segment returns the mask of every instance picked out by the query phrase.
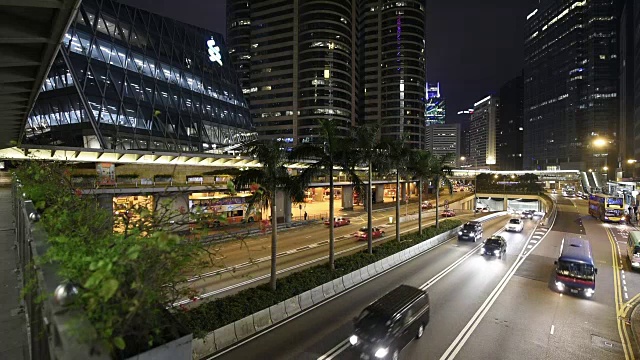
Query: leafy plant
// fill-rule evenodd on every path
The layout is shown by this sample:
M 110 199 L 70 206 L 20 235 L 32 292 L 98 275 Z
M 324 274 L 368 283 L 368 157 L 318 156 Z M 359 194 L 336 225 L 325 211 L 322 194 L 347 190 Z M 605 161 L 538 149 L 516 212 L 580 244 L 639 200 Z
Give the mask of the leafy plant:
M 16 171 L 26 199 L 31 199 L 41 213 L 40 225 L 48 235 L 49 249 L 41 261 L 57 263 L 61 277 L 79 286 L 79 296 L 72 306 L 84 312 L 92 328 L 77 328 L 76 332 L 83 340 L 103 343 L 118 357 L 127 357 L 176 338 L 187 332 L 167 309 L 177 300 L 193 296 L 192 290 L 181 284 L 189 274 L 204 266 L 214 266 L 215 253 L 201 256 L 203 249 L 195 239 L 185 239 L 175 235 L 174 229 L 189 220 L 187 211 L 172 211 L 168 203 L 156 203 L 153 209 L 144 208 L 128 209 L 128 215 L 115 218 L 116 223 L 124 220 L 124 231 L 114 234 L 111 211 L 101 209 L 91 196 L 82 196 L 69 180 L 69 172 L 59 164 L 30 161 L 23 164 Z

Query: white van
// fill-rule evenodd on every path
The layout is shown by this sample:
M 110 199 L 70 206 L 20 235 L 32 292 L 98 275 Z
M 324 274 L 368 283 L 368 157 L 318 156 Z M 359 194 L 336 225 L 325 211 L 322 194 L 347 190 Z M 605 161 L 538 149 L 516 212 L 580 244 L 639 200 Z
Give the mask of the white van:
M 485 204 L 481 203 L 477 203 L 476 206 L 476 213 L 483 212 L 488 212 L 490 211 L 489 207 Z

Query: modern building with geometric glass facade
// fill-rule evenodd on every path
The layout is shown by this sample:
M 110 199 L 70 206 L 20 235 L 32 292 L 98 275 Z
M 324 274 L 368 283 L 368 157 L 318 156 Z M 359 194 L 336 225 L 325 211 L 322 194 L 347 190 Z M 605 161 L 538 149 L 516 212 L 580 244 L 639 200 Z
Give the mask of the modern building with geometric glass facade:
M 541 0 L 537 10 L 528 15 L 525 24 L 524 109 L 523 160 L 525 169 L 539 169 L 543 170 L 570 169 L 615 169 L 617 160 L 616 149 L 619 107 L 618 92 L 619 77 L 618 56 L 618 20 L 616 14 L 616 2 L 609 0 Z M 606 144 L 597 147 L 593 144 Z
M 85 0 L 68 30 L 40 95 L 28 119 L 24 143 L 94 148 L 183 151 L 194 152 L 221 152 L 255 137 L 247 105 L 225 46 L 222 35 L 113 1 Z

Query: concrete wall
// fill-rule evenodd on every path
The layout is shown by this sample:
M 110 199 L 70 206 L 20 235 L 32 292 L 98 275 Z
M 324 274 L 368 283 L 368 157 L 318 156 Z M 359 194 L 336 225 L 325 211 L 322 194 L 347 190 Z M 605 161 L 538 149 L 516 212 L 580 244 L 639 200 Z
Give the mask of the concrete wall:
M 343 186 L 342 189 L 342 208 L 346 210 L 352 210 L 354 205 L 353 202 L 353 193 L 354 189 L 353 186 Z

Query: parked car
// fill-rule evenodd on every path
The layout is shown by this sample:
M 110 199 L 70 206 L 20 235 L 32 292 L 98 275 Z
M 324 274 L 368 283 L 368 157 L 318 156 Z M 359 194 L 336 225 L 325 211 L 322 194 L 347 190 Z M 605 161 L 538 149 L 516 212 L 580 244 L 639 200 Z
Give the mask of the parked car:
M 341 217 L 336 217 L 338 218 L 334 218 L 333 225 L 334 227 L 338 227 L 350 224 L 350 219 Z M 332 223 L 328 220 L 325 220 L 324 223 L 324 224 L 328 226 Z
M 379 299 L 367 306 L 354 320 L 354 332 L 349 338 L 350 344 L 361 354 L 359 358 L 372 359 L 398 359 L 400 351 L 414 339 L 421 338 L 429 321 L 430 313 L 429 295 L 423 290 L 407 285 L 400 285 Z
M 521 218 L 524 219 L 532 219 L 535 211 L 533 210 L 523 210 L 521 214 Z
M 506 232 L 507 231 L 512 231 L 521 232 L 523 231 L 524 223 L 521 219 L 515 218 L 511 218 L 507 223 L 505 227 Z
M 477 221 L 470 221 L 463 225 L 462 229 L 458 233 L 458 240 L 469 240 L 475 242 L 482 237 L 483 230 L 482 223 Z
M 501 258 L 506 255 L 507 243 L 504 237 L 498 235 L 494 235 L 486 240 L 483 246 L 480 251 L 481 255 L 496 256 Z
M 365 240 L 367 239 L 368 229 L 367 227 L 361 227 L 355 234 L 356 237 L 360 240 Z M 373 227 L 372 230 L 372 238 L 378 238 L 384 236 L 385 232 L 381 229 L 377 227 Z
M 422 206 L 421 204 L 421 208 L 424 210 L 425 209 L 429 210 L 427 209 L 431 209 L 433 208 L 433 204 L 432 206 L 431 202 L 427 201 L 423 201 Z
M 441 216 L 444 217 L 454 217 L 456 214 L 454 210 L 450 209 L 445 209 L 447 210 L 442 211 Z

